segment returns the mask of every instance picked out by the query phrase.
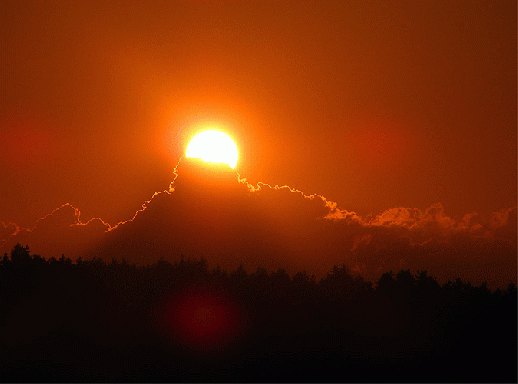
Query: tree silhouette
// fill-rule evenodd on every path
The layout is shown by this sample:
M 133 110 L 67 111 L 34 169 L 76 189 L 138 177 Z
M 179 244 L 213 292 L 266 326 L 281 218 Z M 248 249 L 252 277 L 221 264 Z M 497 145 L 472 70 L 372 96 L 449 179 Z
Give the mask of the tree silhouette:
M 29 253 L 29 247 L 18 245 L 0 262 L 0 307 L 2 376 L 5 380 L 44 381 L 223 381 L 379 381 L 429 381 L 516 382 L 516 327 L 517 289 L 513 283 L 504 290 L 491 291 L 485 284 L 475 286 L 458 278 L 441 285 L 426 271 L 385 272 L 374 286 L 349 270 L 345 265 L 334 266 L 320 282 L 305 270 L 291 276 L 284 270 L 269 271 L 260 267 L 250 274 L 241 266 L 229 272 L 218 267 L 210 269 L 206 259 L 183 258 L 171 263 L 167 255 L 153 264 L 139 267 L 116 258 L 108 262 L 98 258 L 73 261 L 65 257 L 45 259 Z M 199 305 L 228 326 L 218 348 L 203 350 L 190 346 L 174 327 L 180 308 L 188 308 L 191 313 L 197 313 Z M 205 337 L 211 334 L 188 325 Z
M 29 264 L 32 259 L 31 255 L 30 254 L 29 247 L 27 244 L 24 248 L 21 244 L 17 243 L 11 251 L 10 256 L 11 254 L 11 259 L 12 263 L 16 266 L 25 266 Z

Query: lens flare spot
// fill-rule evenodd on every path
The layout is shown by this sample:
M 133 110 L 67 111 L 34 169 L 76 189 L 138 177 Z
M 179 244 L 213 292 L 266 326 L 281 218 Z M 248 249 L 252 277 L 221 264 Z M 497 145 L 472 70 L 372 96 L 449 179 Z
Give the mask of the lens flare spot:
M 243 324 L 242 318 L 235 303 L 227 295 L 214 291 L 194 289 L 183 292 L 168 304 L 165 313 L 163 325 L 165 333 L 171 336 L 174 343 L 178 343 L 189 350 L 200 352 L 221 351 L 233 343 L 238 337 Z

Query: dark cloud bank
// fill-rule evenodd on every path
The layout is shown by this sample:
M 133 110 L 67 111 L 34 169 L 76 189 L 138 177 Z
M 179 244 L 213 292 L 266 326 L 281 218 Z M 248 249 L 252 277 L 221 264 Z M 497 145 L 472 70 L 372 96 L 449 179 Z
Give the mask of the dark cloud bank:
M 38 221 L 32 229 L 21 229 L 12 223 L 0 225 L 2 252 L 9 252 L 16 243 L 28 244 L 32 252 L 47 257 L 65 255 L 73 259 L 99 257 L 107 260 L 124 258 L 129 262 L 140 264 L 154 263 L 160 256 L 174 261 L 182 257 L 205 257 L 211 265 L 233 270 L 240 264 L 250 271 L 260 266 L 272 270 L 282 268 L 291 273 L 304 270 L 321 277 L 336 264 L 344 264 L 367 279 L 376 280 L 384 271 L 405 269 L 427 270 L 441 281 L 459 277 L 476 285 L 486 281 L 490 287 L 503 287 L 517 280 L 517 207 L 493 213 L 488 219 L 474 212 L 466 215 L 459 222 L 449 218 L 439 202 L 424 211 L 408 208 L 392 208 L 369 220 L 337 207 L 337 204 L 317 195 L 307 196 L 286 186 L 272 187 L 266 184 L 251 185 L 227 166 L 210 164 L 191 159 L 182 159 L 177 166 L 176 177 L 168 191 L 158 192 L 129 220 L 112 227 L 97 218 L 82 224 L 79 210 L 67 203 Z

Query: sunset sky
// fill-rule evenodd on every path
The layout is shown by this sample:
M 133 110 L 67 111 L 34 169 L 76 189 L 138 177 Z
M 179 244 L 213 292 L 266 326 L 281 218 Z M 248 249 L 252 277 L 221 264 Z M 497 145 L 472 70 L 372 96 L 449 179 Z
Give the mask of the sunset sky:
M 155 192 L 168 190 L 175 177 L 174 170 L 195 133 L 213 126 L 231 135 L 240 153 L 235 172 L 252 184 L 287 185 L 308 195 L 317 194 L 367 221 L 395 208 L 426 210 L 439 202 L 447 216 L 459 223 L 467 214 L 486 216 L 517 206 L 516 1 L 303 1 L 138 1 L 99 1 L 1 2 L 2 54 L 0 58 L 0 221 L 31 229 L 39 219 L 67 203 L 80 211 L 83 224 L 95 217 L 112 226 L 130 219 Z

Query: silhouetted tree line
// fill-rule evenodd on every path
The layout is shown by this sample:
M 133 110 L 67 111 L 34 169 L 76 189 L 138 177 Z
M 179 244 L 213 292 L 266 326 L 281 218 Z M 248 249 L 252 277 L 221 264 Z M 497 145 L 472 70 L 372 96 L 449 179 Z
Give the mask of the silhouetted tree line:
M 486 285 L 475 286 L 457 279 L 441 285 L 424 270 L 414 274 L 407 270 L 384 273 L 375 285 L 351 273 L 345 265 L 335 267 L 320 281 L 304 270 L 291 276 L 283 270 L 271 271 L 259 267 L 252 273 L 247 273 L 242 266 L 229 272 L 218 267 L 210 269 L 206 259 L 184 258 L 173 263 L 162 259 L 151 265 L 140 267 L 113 259 L 110 263 L 99 259 L 73 261 L 65 257 L 45 259 L 18 244 L 0 263 L 1 381 L 35 382 L 50 381 L 97 381 L 182 382 L 191 381 L 306 382 L 517 382 L 517 287 L 512 283 L 504 290 L 490 291 Z M 204 330 L 206 316 L 216 318 L 217 326 L 226 329 L 227 342 L 211 345 L 210 334 L 204 348 L 198 348 L 196 342 L 179 338 L 174 327 L 185 320 L 173 321 L 183 302 L 189 303 L 193 296 L 206 298 L 186 305 L 188 316 L 202 316 L 200 329 Z M 223 324 L 234 324 L 229 330 Z

